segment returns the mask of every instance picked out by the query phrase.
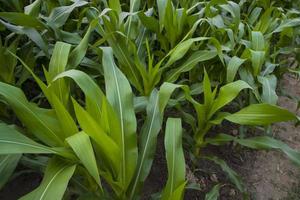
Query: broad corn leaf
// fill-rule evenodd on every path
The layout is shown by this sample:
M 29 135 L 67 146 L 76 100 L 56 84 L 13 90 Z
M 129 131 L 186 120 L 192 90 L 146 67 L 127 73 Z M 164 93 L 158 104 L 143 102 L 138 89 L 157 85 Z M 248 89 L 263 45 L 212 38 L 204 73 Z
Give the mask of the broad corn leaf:
M 15 129 L 5 124 L 1 123 L 0 124 L 0 154 L 15 154 L 30 153 L 51 154 L 56 153 L 55 151 L 48 147 L 44 145 L 42 145 L 36 142 L 25 136 L 19 132 Z
M 297 120 L 297 117 L 292 113 L 287 110 L 284 109 L 274 105 L 266 104 L 253 104 L 231 115 L 226 116 L 225 119 L 238 124 L 247 125 L 269 125 L 272 123 L 278 122 L 285 121 Z
M 185 161 L 182 146 L 182 134 L 181 119 L 169 118 L 166 125 L 165 142 L 166 156 L 167 160 L 168 172 L 168 178 L 166 186 L 163 191 L 162 196 L 162 200 L 179 200 L 183 199 L 185 186 L 186 182 L 185 181 Z
M 68 58 L 71 46 L 70 44 L 59 42 L 58 41 L 55 45 L 51 59 L 49 65 L 49 74 L 48 74 L 50 81 L 54 79 L 57 75 L 65 71 L 67 66 Z M 63 104 L 65 106 L 69 105 L 68 104 L 69 96 L 69 89 L 67 83 L 62 79 L 51 83 L 50 87 L 53 93 L 57 94 L 56 95 Z
M 104 70 L 104 74 L 106 86 L 106 94 L 108 101 L 114 109 L 117 114 L 120 123 L 121 131 L 119 136 L 120 138 L 117 142 L 121 149 L 122 154 L 121 155 L 122 170 L 121 181 L 124 188 L 127 188 L 133 176 L 136 167 L 137 161 L 137 148 L 136 125 L 136 119 L 134 111 L 133 102 L 133 94 L 129 83 L 126 78 L 122 73 L 117 67 L 114 61 L 113 57 L 112 48 L 102 48 L 103 52 L 103 58 L 102 62 Z
M 51 146 L 63 146 L 63 142 L 62 140 L 63 136 L 59 121 L 56 119 L 55 111 L 48 109 L 43 109 L 38 107 L 34 104 L 29 103 L 23 93 L 20 89 L 4 83 L 0 83 L 0 98 L 4 99 L 11 107 L 19 119 L 27 128 L 41 140 L 45 143 Z
M 88 135 L 84 132 L 80 132 L 66 139 L 66 140 L 82 163 L 90 174 L 94 179 L 98 185 L 102 188 L 100 181 L 100 178 L 96 161 L 92 145 Z

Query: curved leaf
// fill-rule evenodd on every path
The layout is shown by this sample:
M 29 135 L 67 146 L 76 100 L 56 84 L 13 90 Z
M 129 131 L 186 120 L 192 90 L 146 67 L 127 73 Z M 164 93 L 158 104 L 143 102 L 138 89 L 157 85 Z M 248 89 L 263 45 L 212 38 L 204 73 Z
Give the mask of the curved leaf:
M 73 165 L 57 158 L 52 158 L 49 162 L 42 182 L 39 187 L 30 193 L 19 199 L 22 200 L 53 200 L 53 199 L 57 200 L 61 200 L 62 199 L 69 182 L 76 168 L 76 165 Z

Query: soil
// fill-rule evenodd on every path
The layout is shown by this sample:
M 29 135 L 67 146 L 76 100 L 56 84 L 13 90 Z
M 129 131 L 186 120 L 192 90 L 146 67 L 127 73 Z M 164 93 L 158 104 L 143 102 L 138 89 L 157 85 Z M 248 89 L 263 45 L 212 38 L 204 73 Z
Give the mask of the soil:
M 226 146 L 218 147 L 209 146 L 201 153 L 216 155 L 225 160 L 229 166 L 239 174 L 240 174 L 246 186 L 250 199 L 257 200 L 300 200 L 300 170 L 281 153 L 276 151 L 256 151 L 240 148 L 231 144 Z M 203 200 L 205 197 L 205 193 L 209 191 L 215 184 L 221 183 L 222 187 L 220 194 L 220 200 L 243 200 L 242 194 L 228 181 L 226 176 L 219 167 L 210 161 L 200 160 L 197 164 L 196 169 L 190 169 L 190 161 L 187 162 L 187 179 L 191 182 L 197 183 L 199 186 L 198 190 L 192 189 L 186 189 L 185 196 L 185 200 Z M 160 134 L 158 140 L 157 151 L 151 172 L 145 184 L 143 191 L 144 196 L 141 198 L 144 200 L 150 199 L 152 194 L 160 192 L 163 188 L 166 182 L 168 172 L 165 160 L 165 154 L 163 146 L 163 135 Z M 28 173 L 17 177 L 9 182 L 0 192 L 0 200 L 15 200 L 37 187 L 41 180 L 40 174 Z M 300 126 L 296 128 L 292 122 L 279 123 L 272 126 L 272 133 L 274 137 L 283 141 L 291 147 L 300 151 Z M 283 91 L 288 95 L 300 98 L 300 81 L 287 73 L 282 81 Z M 280 96 L 278 102 L 280 106 L 284 107 L 293 112 L 297 112 L 297 101 L 285 96 Z M 214 130 L 215 132 L 220 131 L 233 134 L 237 134 L 238 127 L 231 124 L 225 124 L 222 128 Z M 259 130 L 250 133 L 257 135 L 261 134 Z M 185 157 L 189 157 L 187 153 Z
M 253 199 L 260 200 L 300 200 L 300 170 L 292 163 L 280 152 L 273 151 L 267 152 L 265 151 L 255 152 L 255 159 L 250 162 L 248 161 L 242 166 L 242 170 L 246 176 L 245 177 L 246 183 Z M 291 147 L 300 151 L 300 127 L 295 127 L 292 122 L 286 122 L 273 125 L 272 129 L 272 133 L 274 137 L 283 141 Z M 296 78 L 287 73 L 281 83 L 284 92 L 288 95 L 299 98 L 300 96 L 300 82 Z M 293 112 L 297 112 L 297 101 L 284 96 L 280 96 L 278 103 L 281 106 Z

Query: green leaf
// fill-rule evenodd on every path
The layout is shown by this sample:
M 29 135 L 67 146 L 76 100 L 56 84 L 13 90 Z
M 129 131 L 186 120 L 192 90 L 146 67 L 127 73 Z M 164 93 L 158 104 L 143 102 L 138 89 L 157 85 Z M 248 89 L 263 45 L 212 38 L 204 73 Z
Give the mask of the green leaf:
M 13 32 L 17 34 L 25 35 L 30 39 L 47 55 L 48 55 L 48 45 L 44 40 L 39 32 L 33 28 L 27 28 L 19 26 L 12 25 L 8 23 L 7 23 L 0 19 L 0 23 L 2 24 L 8 29 Z
M 89 41 L 89 39 L 95 25 L 92 23 L 89 27 L 85 35 L 82 40 L 81 40 L 79 44 L 70 54 L 68 62 L 69 68 L 75 68 L 80 64 L 86 53 L 88 47 Z
M 11 154 L 32 153 L 41 153 L 48 154 L 57 153 L 49 147 L 39 144 L 20 133 L 15 129 L 5 124 L 1 123 L 0 124 L 0 142 L 1 146 L 0 150 L 0 154 Z
M 219 193 L 221 186 L 222 185 L 218 184 L 214 186 L 205 196 L 205 200 L 218 200 L 220 194 Z
M 242 139 L 234 137 L 230 135 L 224 134 L 219 134 L 215 136 L 216 137 L 206 139 L 207 144 L 218 145 L 222 145 L 227 143 L 233 141 L 243 146 L 245 146 L 249 148 L 256 149 L 270 150 L 274 149 L 279 150 L 285 154 L 286 154 L 289 159 L 290 159 L 296 164 L 300 166 L 300 152 L 297 151 L 289 147 L 288 145 L 281 141 L 267 136 L 261 136 L 246 138 L 242 138 Z
M 253 104 L 231 115 L 226 116 L 225 119 L 226 119 L 232 122 L 243 125 L 269 125 L 272 123 L 286 121 L 297 120 L 297 117 L 292 113 L 287 110 L 284 109 L 274 105 L 266 104 Z
M 80 132 L 66 139 L 66 140 L 82 163 L 96 182 L 100 187 L 102 189 L 100 178 L 97 165 L 96 160 L 91 142 L 88 135 L 84 132 Z
M 139 154 L 136 171 L 132 185 L 130 189 L 131 190 L 130 194 L 130 198 L 133 198 L 140 189 L 147 177 L 150 171 L 154 157 L 155 152 L 156 148 L 156 144 L 157 136 L 161 128 L 162 120 L 161 115 L 159 109 L 159 95 L 157 90 L 153 90 L 150 96 L 149 101 L 147 105 L 147 115 L 146 120 L 143 125 L 141 130 L 139 146 Z
M 255 51 L 264 51 L 266 47 L 265 42 L 265 41 L 264 37 L 262 33 L 258 31 L 252 31 L 251 34 L 252 38 L 251 43 L 251 48 Z
M 30 15 L 34 17 L 38 17 L 40 10 L 42 0 L 35 0 L 34 2 L 24 7 L 24 13 L 28 15 Z
M 101 110 L 102 100 L 104 96 L 103 92 L 101 90 L 98 86 L 93 79 L 83 72 L 78 70 L 69 70 L 62 73 L 55 77 L 53 81 L 56 81 L 62 78 L 67 77 L 73 79 L 83 92 L 85 96 L 86 106 L 87 111 L 92 117 L 95 121 L 96 121 L 100 120 L 101 116 Z
M 135 177 L 131 184 L 130 191 L 130 198 L 133 198 L 140 190 L 142 186 L 149 174 L 151 169 L 155 153 L 156 148 L 157 136 L 161 128 L 163 121 L 163 116 L 165 107 L 166 107 L 171 95 L 177 87 L 181 86 L 177 85 L 164 82 L 158 93 L 156 89 L 154 89 L 151 94 L 147 106 L 147 116 L 145 121 L 142 127 L 140 135 L 139 147 L 139 154 Z
M 50 81 L 54 79 L 57 75 L 65 71 L 67 64 L 71 45 L 66 43 L 61 42 L 57 42 L 55 45 L 51 58 L 49 65 L 49 72 L 48 76 Z M 58 98 L 63 104 L 65 106 L 69 105 L 68 104 L 69 96 L 69 89 L 67 83 L 62 79 L 54 82 L 49 82 L 52 84 L 48 86 L 50 87 L 53 93 L 55 93 Z
M 234 82 L 224 85 L 226 86 L 221 87 L 219 93 L 218 97 L 215 99 L 210 110 L 209 115 L 208 113 L 208 118 L 212 118 L 210 117 L 217 111 L 229 103 L 235 98 L 236 98 L 240 91 L 244 89 L 251 88 L 247 83 L 241 80 L 239 80 Z
M 36 18 L 29 15 L 23 13 L 11 12 L 0 12 L 0 18 L 1 18 L 9 22 L 10 23 L 28 28 L 34 28 L 38 30 L 42 30 L 46 28 L 44 24 L 39 20 Z
M 257 136 L 259 137 L 255 137 L 244 139 L 236 139 L 235 141 L 239 144 L 246 147 L 254 149 L 263 149 L 267 150 L 276 149 L 281 151 L 292 161 L 299 166 L 300 166 L 300 152 L 296 151 L 291 148 L 286 144 L 281 141 L 274 139 L 270 137 L 264 136 Z
M 112 173 L 119 173 L 120 167 L 121 151 L 116 142 L 109 137 L 105 132 L 98 122 L 93 119 L 86 110 L 85 110 L 74 100 L 73 99 L 74 108 L 76 116 L 81 127 L 83 131 L 91 137 L 96 144 L 98 148 L 101 152 L 104 157 L 105 160 L 107 160 L 107 163 L 102 163 L 108 165 L 113 170 Z
M 51 88 L 47 87 L 40 79 L 38 76 L 37 77 L 28 65 L 22 60 L 17 56 L 15 54 L 11 53 L 11 54 L 19 60 L 25 68 L 33 77 L 39 86 L 51 105 L 54 109 L 56 114 L 57 120 L 59 120 L 60 125 L 62 130 L 60 132 L 62 138 L 64 139 L 69 136 L 70 136 L 78 132 L 78 129 L 72 117 L 63 104 L 63 102 L 59 100 L 55 93 L 56 91 L 51 90 Z M 47 79 L 49 79 L 49 73 L 45 70 L 44 70 L 46 78 Z
M 62 131 L 60 127 L 60 122 L 58 121 L 54 110 L 44 109 L 38 107 L 34 104 L 29 103 L 26 98 L 22 91 L 18 88 L 0 82 L 0 98 L 4 99 L 11 107 L 19 119 L 28 129 L 30 131 L 38 138 L 46 144 L 53 146 L 63 146 L 64 133 Z
M 122 9 L 121 10 L 121 5 L 119 0 L 110 0 L 109 3 L 109 7 L 113 10 L 115 10 L 119 15 L 121 13 Z
M 242 59 L 236 56 L 235 56 L 231 58 L 228 64 L 227 69 L 227 74 L 226 74 L 227 76 L 226 81 L 227 79 L 227 83 L 233 82 L 237 72 L 239 68 L 245 61 L 245 59 Z
M 192 69 L 200 62 L 206 61 L 211 59 L 215 57 L 217 54 L 217 52 L 215 51 L 201 50 L 194 52 L 182 65 L 178 67 L 171 70 L 170 70 L 169 74 L 166 78 L 166 82 L 172 82 L 176 81 L 181 73 L 190 71 Z
M 162 200 L 178 200 L 183 199 L 185 186 L 186 183 L 185 178 L 185 162 L 183 150 L 182 145 L 182 133 L 181 120 L 174 118 L 169 118 L 166 123 L 165 142 L 166 156 L 167 160 L 168 172 L 168 178 L 166 186 L 163 191 L 162 196 Z
M 19 161 L 22 155 L 20 154 L 11 154 L 9 155 L 1 155 L 0 158 L 0 178 L 1 176 L 0 183 L 0 189 L 4 186 L 9 179 L 10 177 L 13 173 L 16 168 Z
M 276 93 L 277 81 L 277 79 L 275 75 L 269 75 L 267 76 L 258 76 L 258 80 L 262 85 L 262 93 L 261 97 L 263 102 L 271 104 L 276 105 L 278 100 L 278 97 Z
M 47 19 L 47 21 L 50 25 L 54 25 L 57 29 L 58 28 L 64 25 L 66 22 L 68 18 L 71 13 L 75 8 L 83 6 L 87 4 L 88 2 L 81 0 L 76 0 L 73 4 L 69 6 L 65 6 L 57 7 L 53 9 L 50 15 Z
M 69 182 L 75 170 L 76 166 L 65 161 L 57 158 L 52 158 L 49 162 L 42 182 L 39 187 L 30 193 L 20 198 L 20 200 L 51 200 L 55 199 L 56 200 L 60 200 L 62 199 Z
M 136 125 L 136 119 L 134 111 L 133 102 L 133 94 L 129 82 L 123 74 L 117 67 L 114 61 L 113 57 L 112 48 L 102 48 L 103 52 L 103 58 L 102 62 L 104 71 L 105 82 L 106 88 L 106 95 L 109 102 L 112 106 L 117 114 L 120 123 L 121 131 L 119 134 L 119 138 L 120 138 L 117 142 L 121 149 L 122 154 L 121 158 L 122 168 L 122 174 L 121 181 L 124 187 L 127 188 L 134 174 L 137 162 L 138 153 L 137 148 Z

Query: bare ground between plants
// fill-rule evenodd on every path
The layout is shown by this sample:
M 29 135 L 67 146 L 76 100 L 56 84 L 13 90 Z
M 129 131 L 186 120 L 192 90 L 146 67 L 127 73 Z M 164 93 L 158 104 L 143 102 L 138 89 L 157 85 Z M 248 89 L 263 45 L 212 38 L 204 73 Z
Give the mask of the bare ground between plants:
M 242 171 L 244 171 L 246 183 L 253 199 L 258 200 L 300 200 L 300 190 L 299 186 L 300 180 L 300 170 L 280 152 L 269 151 L 271 152 L 260 151 L 255 153 L 254 160 L 245 162 L 245 165 L 241 166 Z M 273 133 L 274 137 L 279 138 L 293 148 L 300 151 L 300 127 L 295 127 L 293 123 L 288 122 L 273 124 Z M 284 92 L 289 95 L 295 97 L 300 97 L 300 82 L 288 73 L 281 82 Z M 279 105 L 293 112 L 297 112 L 297 102 L 281 95 L 279 98 Z

